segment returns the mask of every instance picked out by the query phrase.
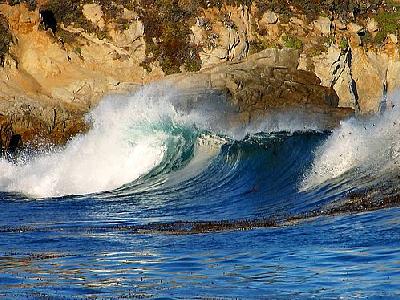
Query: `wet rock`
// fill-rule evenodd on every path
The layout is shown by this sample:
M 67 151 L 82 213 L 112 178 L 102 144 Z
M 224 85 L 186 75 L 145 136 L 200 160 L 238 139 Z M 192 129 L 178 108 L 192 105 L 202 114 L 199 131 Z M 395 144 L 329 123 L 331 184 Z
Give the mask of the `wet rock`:
M 53 144 L 54 145 L 61 145 L 66 143 L 72 136 L 86 131 L 89 125 L 85 123 L 84 116 L 84 111 L 71 107 L 60 105 L 54 106 L 48 103 L 38 103 L 29 99 L 18 99 L 12 107 L 4 108 L 4 106 L 0 107 L 3 112 L 0 116 L 0 143 L 2 156 L 14 157 L 22 147 L 31 147 L 35 148 L 41 146 Z

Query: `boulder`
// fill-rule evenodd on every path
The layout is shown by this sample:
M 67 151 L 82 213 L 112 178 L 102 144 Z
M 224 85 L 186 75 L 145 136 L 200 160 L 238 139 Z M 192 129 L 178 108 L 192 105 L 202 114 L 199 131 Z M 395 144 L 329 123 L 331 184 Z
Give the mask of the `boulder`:
M 184 93 L 191 94 L 201 93 L 208 91 L 223 93 L 233 109 L 230 113 L 230 118 L 243 123 L 247 123 L 280 113 L 290 112 L 296 115 L 306 115 L 311 119 L 317 120 L 323 129 L 331 129 L 337 125 L 341 119 L 348 117 L 354 113 L 352 109 L 338 107 L 339 98 L 332 88 L 322 86 L 320 80 L 314 73 L 297 69 L 299 55 L 299 51 L 288 49 L 266 49 L 239 63 L 228 63 L 207 69 L 195 74 L 176 75 L 168 77 L 167 81 Z
M 331 30 L 332 23 L 329 18 L 325 17 L 319 17 L 315 22 L 314 20 L 314 25 L 315 29 L 319 31 L 323 34 L 325 35 L 330 34 Z
M 264 13 L 260 21 L 261 22 L 267 24 L 275 24 L 277 23 L 279 19 L 277 14 L 271 11 L 268 11 Z
M 367 25 L 367 28 L 368 32 L 373 33 L 378 31 L 379 29 L 377 21 L 373 18 L 371 19 L 370 19 Z
M 105 22 L 103 17 L 103 13 L 100 4 L 96 4 L 92 3 L 94 4 L 87 4 L 83 5 L 83 7 L 82 12 L 85 17 L 95 25 L 102 29 L 105 27 Z
M 349 32 L 354 33 L 358 33 L 363 30 L 364 30 L 363 27 L 355 23 L 350 23 L 350 25 L 349 23 L 347 27 L 349 31 Z

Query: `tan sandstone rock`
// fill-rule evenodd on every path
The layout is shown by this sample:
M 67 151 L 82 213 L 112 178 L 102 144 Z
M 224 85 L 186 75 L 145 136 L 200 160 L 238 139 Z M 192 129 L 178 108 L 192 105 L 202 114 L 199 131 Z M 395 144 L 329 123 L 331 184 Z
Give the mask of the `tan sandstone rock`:
M 379 29 L 377 21 L 373 18 L 371 19 L 370 19 L 367 25 L 367 30 L 372 33 L 377 32 Z
M 105 27 L 105 22 L 103 17 L 103 13 L 100 4 L 96 4 L 92 3 L 94 4 L 87 4 L 83 5 L 83 7 L 82 11 L 84 16 L 95 25 L 102 29 Z
M 279 19 L 277 14 L 271 11 L 268 11 L 264 13 L 260 21 L 260 24 L 275 24 L 277 23 Z
M 314 20 L 314 25 L 315 29 L 326 35 L 330 33 L 331 31 L 332 22 L 331 22 L 329 18 L 325 17 L 319 17 L 315 22 Z

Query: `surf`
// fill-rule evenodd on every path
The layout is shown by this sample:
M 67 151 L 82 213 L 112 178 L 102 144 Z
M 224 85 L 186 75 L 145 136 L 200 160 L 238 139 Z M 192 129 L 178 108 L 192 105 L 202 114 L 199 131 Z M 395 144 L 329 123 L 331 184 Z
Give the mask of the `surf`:
M 395 106 L 381 115 L 365 119 L 353 118 L 343 121 L 339 127 L 332 131 L 324 131 L 316 119 L 311 123 L 300 116 L 293 117 L 293 112 L 282 113 L 246 124 L 231 123 L 226 112 L 231 110 L 228 102 L 219 95 L 208 93 L 204 99 L 193 98 L 170 86 L 159 84 L 153 84 L 126 95 L 111 95 L 102 100 L 87 116 L 87 122 L 92 126 L 88 132 L 72 138 L 64 147 L 55 147 L 45 151 L 22 155 L 15 161 L 0 159 L 0 191 L 20 194 L 32 199 L 40 199 L 70 196 L 78 197 L 88 195 L 98 199 L 135 197 L 139 195 L 147 201 L 159 201 L 161 197 L 167 203 L 173 203 L 173 199 L 184 199 L 187 206 L 194 207 L 211 193 L 215 196 L 208 204 L 219 211 L 225 205 L 239 205 L 245 213 L 250 200 L 262 199 L 262 205 L 255 210 L 254 216 L 266 216 L 303 213 L 359 192 L 385 186 L 385 191 L 396 190 L 398 169 L 397 165 L 400 159 L 398 138 L 400 127 L 397 123 L 399 111 Z

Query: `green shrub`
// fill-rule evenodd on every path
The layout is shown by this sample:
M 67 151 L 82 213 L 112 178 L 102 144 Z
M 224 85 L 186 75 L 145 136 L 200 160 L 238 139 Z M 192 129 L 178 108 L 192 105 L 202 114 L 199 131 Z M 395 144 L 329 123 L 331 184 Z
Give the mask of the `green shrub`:
M 252 54 L 260 52 L 268 48 L 277 48 L 280 46 L 274 42 L 259 39 L 255 39 L 257 40 L 250 41 L 249 46 L 249 54 Z
M 288 35 L 286 35 L 282 37 L 284 47 L 289 48 L 297 49 L 299 50 L 303 48 L 303 43 L 301 40 L 294 36 Z
M 78 33 L 70 32 L 60 28 L 60 29 L 57 30 L 57 38 L 64 44 L 70 44 L 75 43 L 80 34 Z
M 103 30 L 97 30 L 96 33 L 96 35 L 99 40 L 103 40 L 108 38 L 108 39 L 110 38 L 107 31 Z
M 339 43 L 339 47 L 342 51 L 346 51 L 347 50 L 349 46 L 348 41 L 346 38 L 342 38 Z
M 387 36 L 387 33 L 382 31 L 379 31 L 376 35 L 374 39 L 374 42 L 377 44 L 382 44 L 385 40 Z
M 309 49 L 308 49 L 307 53 L 312 57 L 321 55 L 321 54 L 326 52 L 327 50 L 327 48 L 322 44 L 318 45 L 316 45 Z
M 281 0 L 253 0 L 253 2 L 258 9 L 260 16 L 266 11 L 269 10 L 273 11 L 282 15 L 291 16 L 295 12 L 300 12 L 306 15 L 309 20 L 315 19 L 319 16 L 328 16 L 332 15 L 341 19 L 348 19 L 350 15 L 357 17 L 361 15 L 367 15 L 377 10 L 385 2 L 382 0 L 362 0 L 364 1 L 356 0 L 289 0 L 285 1 Z
M 375 40 L 371 34 L 372 33 L 366 32 L 365 33 L 365 34 L 361 36 L 360 35 L 361 41 L 363 46 L 367 46 L 374 43 Z
M 129 29 L 130 25 L 130 24 L 129 20 L 128 20 L 121 18 L 117 18 L 116 21 L 116 25 L 119 31 L 124 31 Z
M 29 10 L 32 11 L 36 9 L 36 0 L 8 0 L 8 4 L 13 5 L 11 6 L 16 5 L 22 3 L 26 3 L 28 7 Z
M 378 14 L 377 14 L 375 18 L 378 24 L 379 30 L 379 31 L 375 37 L 375 42 L 379 44 L 383 43 L 386 38 L 388 34 L 399 34 L 400 28 L 400 12 L 396 10 L 394 11 L 385 11 Z
M 185 70 L 189 72 L 196 72 L 200 70 L 202 65 L 202 62 L 197 49 L 193 48 L 188 54 L 190 55 L 185 59 L 184 64 Z
M 201 66 L 201 62 L 198 55 L 199 48 L 191 44 L 190 39 L 191 32 L 190 27 L 194 24 L 198 7 L 188 4 L 183 5 L 182 3 L 175 0 L 142 0 L 140 10 L 140 18 L 144 25 L 146 48 L 146 59 L 143 63 L 147 70 L 149 64 L 154 61 L 158 61 L 164 73 L 169 74 L 180 72 L 181 65 L 187 70 L 192 71 L 197 71 Z
M 77 55 L 82 56 L 82 49 L 80 47 L 76 47 L 74 50 L 74 51 Z
M 73 25 L 77 27 L 83 28 L 89 32 L 93 32 L 96 27 L 83 15 L 81 2 L 74 0 L 65 0 L 61 1 L 57 0 L 50 0 L 46 6 L 47 9 L 53 12 L 58 24 L 62 22 L 66 26 Z

